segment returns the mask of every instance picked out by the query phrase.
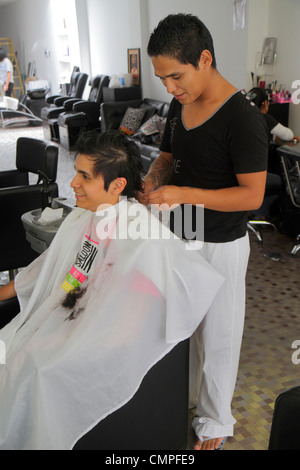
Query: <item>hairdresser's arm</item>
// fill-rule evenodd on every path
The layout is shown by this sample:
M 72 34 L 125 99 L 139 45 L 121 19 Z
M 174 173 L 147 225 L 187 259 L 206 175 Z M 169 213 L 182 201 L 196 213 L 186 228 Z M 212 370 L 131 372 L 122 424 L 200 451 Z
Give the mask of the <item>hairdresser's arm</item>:
M 17 294 L 16 293 L 14 279 L 7 284 L 1 287 L 0 288 L 0 301 L 6 300 L 11 298 L 16 297 Z
M 144 196 L 148 198 L 150 204 L 166 205 L 169 207 L 182 204 L 189 204 L 193 205 L 202 204 L 208 209 L 225 212 L 246 211 L 258 209 L 261 205 L 264 197 L 266 180 L 266 171 L 261 172 L 237 175 L 238 186 L 214 190 L 188 187 L 166 186 L 160 188 Z

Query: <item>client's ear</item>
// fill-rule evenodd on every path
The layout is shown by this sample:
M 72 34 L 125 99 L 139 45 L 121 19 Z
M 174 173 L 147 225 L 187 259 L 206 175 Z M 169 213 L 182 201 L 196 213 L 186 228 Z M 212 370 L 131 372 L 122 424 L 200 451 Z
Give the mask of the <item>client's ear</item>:
M 126 178 L 122 177 L 118 177 L 120 178 L 117 178 L 111 182 L 110 187 L 112 194 L 117 195 L 121 194 L 125 188 L 127 184 L 127 182 Z

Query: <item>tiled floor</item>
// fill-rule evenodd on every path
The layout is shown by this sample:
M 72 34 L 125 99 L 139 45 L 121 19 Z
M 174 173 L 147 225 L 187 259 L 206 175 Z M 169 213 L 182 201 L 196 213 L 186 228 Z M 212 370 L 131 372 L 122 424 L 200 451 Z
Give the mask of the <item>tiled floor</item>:
M 263 234 L 264 244 L 260 247 L 251 234 L 251 252 L 247 277 L 247 304 L 246 319 L 237 384 L 233 401 L 233 412 L 237 421 L 234 438 L 228 439 L 224 450 L 266 450 L 268 446 L 274 403 L 278 394 L 287 389 L 300 384 L 300 365 L 292 364 L 292 344 L 294 340 L 300 340 L 300 294 L 299 289 L 300 251 L 294 258 L 290 254 L 295 240 L 271 230 L 265 230 Z M 19 135 L 26 135 L 38 138 L 43 138 L 42 128 L 23 128 L 16 130 L 0 130 L 0 170 L 14 168 L 15 154 L 15 144 Z M 74 156 L 60 148 L 59 160 L 58 181 L 61 196 L 73 197 L 69 185 L 73 172 Z M 279 253 L 278 261 L 267 256 Z
M 299 289 L 300 253 L 295 257 L 289 255 L 295 241 L 286 236 L 270 231 L 263 232 L 264 245 L 260 247 L 251 236 L 251 253 L 247 278 L 247 304 L 245 330 L 238 377 L 233 403 L 234 414 L 237 421 L 235 437 L 227 442 L 226 449 L 267 450 L 273 413 L 274 402 L 279 393 L 292 387 L 300 384 L 300 365 L 293 364 L 292 357 L 294 350 L 291 346 L 294 341 L 300 339 L 300 293 Z M 280 254 L 280 260 L 276 261 L 265 256 L 273 253 Z

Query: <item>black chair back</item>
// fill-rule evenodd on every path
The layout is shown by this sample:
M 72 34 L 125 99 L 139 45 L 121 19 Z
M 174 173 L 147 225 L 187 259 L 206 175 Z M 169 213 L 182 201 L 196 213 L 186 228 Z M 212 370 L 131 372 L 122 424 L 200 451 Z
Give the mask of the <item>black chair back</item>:
M 83 94 L 86 84 L 88 77 L 88 75 L 84 73 L 76 72 L 72 75 L 72 78 L 70 86 L 70 91 L 69 96 L 72 97 L 77 98 L 81 98 Z
M 37 209 L 42 208 L 47 202 L 48 197 L 51 196 L 51 198 L 58 197 L 58 187 L 56 183 L 50 183 L 48 186 L 48 193 L 43 192 L 43 184 L 41 184 L 4 189 L 0 190 L 0 203 L 3 220 L 4 221 L 0 233 L 0 271 L 12 271 L 26 266 L 32 262 L 39 254 L 32 249 L 30 244 L 26 238 L 26 233 L 21 218 L 24 213 Z
M 16 169 L 4 171 L 0 171 L 0 189 L 17 186 L 28 185 L 29 183 L 29 173 L 38 174 L 38 181 L 41 181 L 43 173 L 46 176 L 49 182 L 55 182 L 57 175 L 58 153 L 58 147 L 45 141 L 26 137 L 20 137 L 17 142 L 16 149 Z
M 106 75 L 95 75 L 97 76 L 91 78 L 89 84 L 91 88 L 88 100 L 89 101 L 97 103 L 102 103 L 103 99 L 103 87 L 105 87 L 109 85 L 110 77 Z
M 58 147 L 45 141 L 22 137 L 17 140 L 17 151 L 16 164 L 17 168 L 14 170 L 0 172 L 0 204 L 3 222 L 0 233 L 0 271 L 12 271 L 26 266 L 34 260 L 38 255 L 31 247 L 30 243 L 26 240 L 26 233 L 21 218 L 24 213 L 40 208 L 43 209 L 51 204 L 51 200 L 59 195 L 58 186 L 56 182 L 58 158 Z M 28 184 L 28 173 L 34 173 L 38 175 L 38 180 L 36 184 Z M 23 174 L 25 183 L 20 185 Z
M 281 393 L 276 399 L 273 416 L 268 450 L 300 450 L 300 386 L 296 386 Z

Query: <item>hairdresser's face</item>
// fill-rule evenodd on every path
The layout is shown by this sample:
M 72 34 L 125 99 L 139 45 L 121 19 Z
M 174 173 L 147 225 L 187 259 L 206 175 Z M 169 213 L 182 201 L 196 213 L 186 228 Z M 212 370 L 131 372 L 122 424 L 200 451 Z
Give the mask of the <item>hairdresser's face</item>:
M 115 193 L 113 189 L 113 182 L 109 185 L 108 191 L 105 190 L 104 185 L 104 180 L 102 175 L 98 175 L 97 177 L 93 176 L 93 163 L 87 155 L 79 154 L 76 160 L 75 165 L 76 175 L 72 181 L 71 186 L 74 190 L 77 206 L 81 208 L 96 212 L 99 207 L 103 204 L 108 204 L 112 205 L 117 203 L 119 199 L 119 194 Z
M 209 57 L 205 57 L 205 52 L 203 52 L 199 64 L 199 68 L 197 69 L 191 64 L 183 64 L 174 58 L 160 55 L 152 58 L 152 62 L 154 67 L 155 75 L 160 78 L 166 88 L 168 93 L 172 94 L 181 104 L 185 105 L 190 104 L 198 100 L 204 94 L 209 82 L 210 62 L 208 62 Z

